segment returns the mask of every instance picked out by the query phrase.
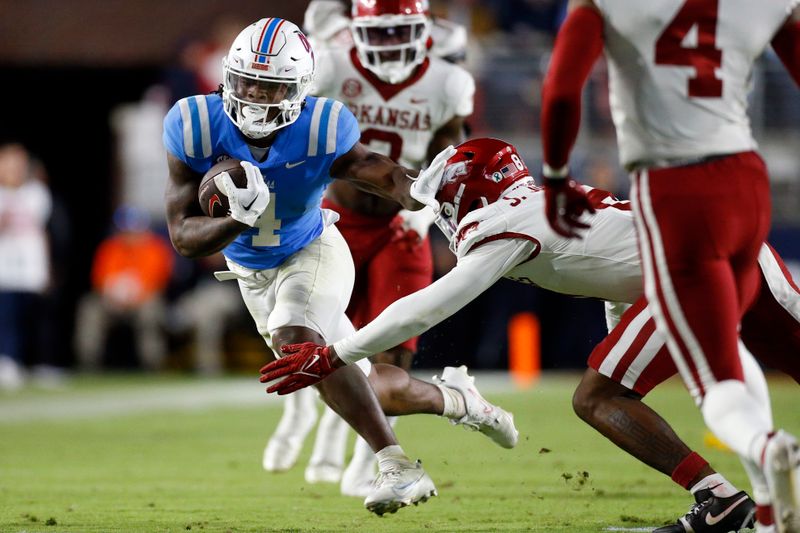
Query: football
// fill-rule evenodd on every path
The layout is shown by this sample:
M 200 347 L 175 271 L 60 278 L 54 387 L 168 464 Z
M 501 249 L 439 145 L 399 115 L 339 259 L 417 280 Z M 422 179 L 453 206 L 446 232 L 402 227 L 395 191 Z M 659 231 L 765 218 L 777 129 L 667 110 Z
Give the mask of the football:
M 247 181 L 245 170 L 240 166 L 241 161 L 237 159 L 227 159 L 217 163 L 208 170 L 201 180 L 198 191 L 198 199 L 203 213 L 210 217 L 224 217 L 228 215 L 229 209 L 229 203 L 221 179 L 222 173 L 227 172 L 236 186 L 242 188 L 246 187 Z

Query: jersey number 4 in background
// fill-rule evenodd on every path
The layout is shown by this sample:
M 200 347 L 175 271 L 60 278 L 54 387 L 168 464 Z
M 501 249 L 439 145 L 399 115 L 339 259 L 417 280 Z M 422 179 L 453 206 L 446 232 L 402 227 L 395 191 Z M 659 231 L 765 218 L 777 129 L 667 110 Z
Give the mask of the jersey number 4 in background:
M 718 0 L 686 0 L 678 12 L 656 41 L 655 50 L 655 63 L 659 65 L 691 66 L 695 68 L 695 76 L 688 80 L 688 97 L 722 97 L 722 80 L 716 77 L 715 69 L 722 67 L 722 51 L 716 47 L 716 37 L 718 6 Z

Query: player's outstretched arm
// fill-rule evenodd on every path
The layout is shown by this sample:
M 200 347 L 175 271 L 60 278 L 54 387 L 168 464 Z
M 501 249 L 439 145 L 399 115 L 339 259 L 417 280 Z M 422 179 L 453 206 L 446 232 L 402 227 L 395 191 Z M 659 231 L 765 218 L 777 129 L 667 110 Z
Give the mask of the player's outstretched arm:
M 577 137 L 581 114 L 581 93 L 593 66 L 603 51 L 603 23 L 601 15 L 590 0 L 571 0 L 569 13 L 557 37 L 550 65 L 543 85 L 541 125 L 544 161 L 543 170 L 546 200 L 545 212 L 551 227 L 557 233 L 565 237 L 579 237 L 577 229 L 586 229 L 588 225 L 578 220 L 584 212 L 594 212 L 584 192 L 570 176 L 567 165 L 570 152 Z
M 465 257 L 461 258 L 455 268 L 431 285 L 396 301 L 371 322 L 352 335 L 338 341 L 334 345 L 325 347 L 311 343 L 300 344 L 281 347 L 281 353 L 289 354 L 261 368 L 261 383 L 282 379 L 266 390 L 271 393 L 285 394 L 319 382 L 338 368 L 400 344 L 409 338 L 419 335 L 449 317 L 469 303 L 517 265 L 528 259 L 535 247 L 530 241 L 519 239 L 494 241 L 469 252 Z
M 169 177 L 165 195 L 168 229 L 172 243 L 177 252 L 183 256 L 192 258 L 210 255 L 222 249 L 233 240 L 245 229 L 249 226 L 230 217 L 211 218 L 202 213 L 198 200 L 198 188 L 201 176 L 173 155 L 168 154 Z
M 434 198 L 447 161 L 456 151 L 451 145 L 435 157 L 428 168 L 420 172 L 402 167 L 387 157 L 370 151 L 360 143 L 356 143 L 352 149 L 334 161 L 330 171 L 332 177 L 349 181 L 361 190 L 400 203 L 404 208 L 414 211 L 421 209 L 427 205 L 438 210 L 438 203 Z

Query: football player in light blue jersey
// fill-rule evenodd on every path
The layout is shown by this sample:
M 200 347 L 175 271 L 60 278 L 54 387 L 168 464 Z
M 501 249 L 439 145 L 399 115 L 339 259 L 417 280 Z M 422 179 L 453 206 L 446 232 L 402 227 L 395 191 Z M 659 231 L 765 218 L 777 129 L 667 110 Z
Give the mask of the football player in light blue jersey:
M 271 350 L 268 360 L 284 345 L 310 341 L 323 345 L 354 332 L 344 313 L 353 287 L 354 269 L 349 249 L 334 224 L 337 215 L 319 208 L 323 191 L 332 179 L 348 180 L 364 190 L 399 202 L 414 211 L 431 202 L 436 191 L 425 184 L 438 183 L 438 179 L 413 179 L 417 172 L 403 168 L 386 157 L 371 152 L 359 143 L 358 122 L 345 105 L 331 99 L 306 97 L 314 74 L 314 54 L 305 36 L 293 23 L 270 17 L 246 27 L 234 41 L 223 63 L 224 81 L 221 94 L 188 97 L 176 103 L 165 118 L 164 142 L 168 152 L 169 179 L 166 195 L 168 227 L 173 245 L 185 257 L 200 257 L 222 250 L 230 270 L 216 273 L 217 279 L 237 279 L 244 301 Z M 382 411 L 392 414 L 433 413 L 468 423 L 473 415 L 454 386 L 435 385 L 412 379 L 398 368 L 379 364 L 373 369 L 368 362 L 360 369 L 352 366 L 323 381 L 318 388 L 321 397 L 369 443 L 379 459 L 380 472 L 373 492 L 365 499 L 366 508 L 381 515 L 437 494 L 433 482 L 419 465 L 406 457 Z M 226 158 L 240 159 L 248 180 L 246 188 L 236 188 L 229 175 L 222 178 L 230 206 L 230 217 L 204 217 L 198 202 L 198 185 L 204 173 L 215 163 Z M 424 175 L 438 176 L 454 150 L 451 146 L 434 159 Z M 293 420 L 284 416 L 281 423 L 313 425 L 315 420 Z M 308 376 L 318 376 L 321 370 L 311 365 L 305 371 Z

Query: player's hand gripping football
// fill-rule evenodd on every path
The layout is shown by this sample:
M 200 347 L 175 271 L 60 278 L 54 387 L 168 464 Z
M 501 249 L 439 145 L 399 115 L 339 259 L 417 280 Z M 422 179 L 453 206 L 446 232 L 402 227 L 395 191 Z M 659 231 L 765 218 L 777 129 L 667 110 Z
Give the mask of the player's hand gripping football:
M 260 382 L 265 383 L 282 378 L 282 380 L 270 386 L 266 389 L 268 393 L 276 392 L 280 395 L 284 395 L 317 383 L 335 371 L 339 367 L 334 365 L 330 348 L 310 342 L 286 345 L 281 347 L 281 351 L 286 355 L 262 367 L 260 371 L 261 375 Z
M 447 161 L 458 152 L 452 145 L 443 150 L 432 160 L 430 165 L 425 169 L 421 171 L 410 187 L 410 194 L 412 198 L 438 212 L 439 208 L 439 203 L 435 197 L 439 190 Z
M 247 188 L 237 188 L 227 171 L 223 173 L 222 182 L 230 207 L 230 216 L 234 219 L 249 226 L 253 227 L 268 205 L 270 200 L 270 192 L 259 169 L 248 161 L 242 161 L 241 165 L 245 172 L 247 180 Z
M 579 220 L 582 215 L 586 212 L 594 215 L 595 209 L 591 204 L 585 191 L 577 182 L 568 175 L 561 177 L 549 177 L 545 176 L 544 181 L 546 206 L 545 210 L 548 221 L 553 231 L 564 237 L 571 238 L 581 238 L 577 230 L 588 229 L 590 225 Z

